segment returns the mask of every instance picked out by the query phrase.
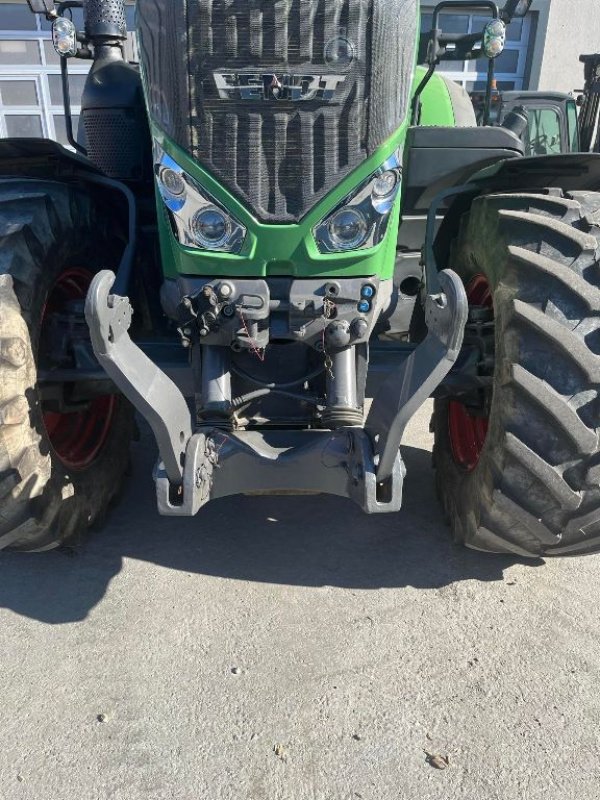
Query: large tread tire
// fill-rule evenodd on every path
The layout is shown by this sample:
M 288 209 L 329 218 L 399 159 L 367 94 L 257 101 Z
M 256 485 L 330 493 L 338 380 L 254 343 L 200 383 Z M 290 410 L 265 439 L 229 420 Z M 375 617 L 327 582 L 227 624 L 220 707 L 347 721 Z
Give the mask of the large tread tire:
M 43 312 L 48 294 L 62 271 L 75 266 L 84 267 L 93 273 L 106 266 L 115 266 L 122 243 L 118 242 L 109 224 L 111 213 L 99 200 L 93 200 L 85 190 L 57 182 L 16 179 L 0 182 L 0 547 L 28 551 L 44 551 L 74 541 L 93 524 L 102 518 L 121 485 L 127 464 L 133 423 L 132 408 L 120 398 L 111 429 L 101 451 L 89 466 L 81 470 L 68 470 L 52 449 L 44 424 L 41 404 L 36 382 L 36 360 Z
M 434 461 L 438 491 L 456 540 L 474 549 L 533 557 L 600 552 L 600 194 L 586 192 L 565 194 L 555 189 L 543 194 L 496 194 L 477 198 L 462 222 L 449 262 L 467 284 L 476 274 L 484 273 L 492 290 L 496 325 L 496 365 L 487 439 L 477 466 L 470 473 L 460 468 L 453 457 L 448 425 L 448 401 L 436 401 L 433 422 L 435 436 Z

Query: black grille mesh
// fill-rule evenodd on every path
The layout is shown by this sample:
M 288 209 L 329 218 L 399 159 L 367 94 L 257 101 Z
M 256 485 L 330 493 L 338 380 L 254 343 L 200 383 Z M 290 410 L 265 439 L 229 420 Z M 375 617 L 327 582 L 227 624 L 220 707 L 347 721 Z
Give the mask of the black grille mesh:
M 97 166 L 109 177 L 117 179 L 136 179 L 141 177 L 141 165 L 140 124 L 134 111 L 117 109 L 113 110 L 84 110 L 83 119 L 86 135 L 88 154 L 92 162 Z
M 176 5 L 166 0 L 137 0 L 143 67 L 148 86 L 150 113 L 162 129 L 250 207 L 262 220 L 282 222 L 298 220 L 398 127 L 406 112 L 412 74 L 418 0 L 181 0 Z M 219 98 L 213 72 L 252 72 L 333 75 L 346 76 L 333 101 L 247 101 Z M 326 46 L 338 36 L 351 40 L 356 55 L 350 67 L 331 66 L 325 59 Z

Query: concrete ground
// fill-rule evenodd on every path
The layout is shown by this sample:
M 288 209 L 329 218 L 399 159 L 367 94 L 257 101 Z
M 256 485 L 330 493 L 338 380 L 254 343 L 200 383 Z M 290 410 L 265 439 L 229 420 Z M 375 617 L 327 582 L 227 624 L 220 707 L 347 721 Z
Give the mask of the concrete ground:
M 599 557 L 526 564 L 453 547 L 434 498 L 427 408 L 413 423 L 404 452 L 409 469 L 403 514 L 368 519 L 349 503 L 327 497 L 243 498 L 216 502 L 193 521 L 176 522 L 156 516 L 151 478 L 153 448 L 147 436 L 135 450 L 135 475 L 110 523 L 73 557 L 57 553 L 37 556 L 3 555 L 0 559 L 0 799 L 11 800 L 415 800 L 464 798 L 470 800 L 597 800 L 600 796 L 600 628 L 598 616 Z

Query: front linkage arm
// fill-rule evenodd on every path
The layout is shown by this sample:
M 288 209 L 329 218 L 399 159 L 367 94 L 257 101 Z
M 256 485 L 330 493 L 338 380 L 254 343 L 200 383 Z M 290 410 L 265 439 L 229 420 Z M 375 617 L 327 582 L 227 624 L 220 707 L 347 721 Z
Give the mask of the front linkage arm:
M 106 270 L 97 274 L 90 287 L 86 301 L 85 314 L 95 355 L 107 374 L 148 422 L 153 430 L 170 483 L 174 486 L 180 486 L 183 481 L 183 470 L 186 445 L 192 435 L 190 411 L 183 396 L 178 388 L 143 352 L 131 339 L 128 332 L 132 319 L 132 309 L 128 298 L 110 293 L 116 278 L 113 272 Z
M 425 339 L 397 369 L 386 380 L 374 399 L 365 427 L 375 445 L 377 469 L 377 481 L 381 483 L 390 477 L 406 426 L 416 411 L 446 377 L 458 357 L 462 344 L 468 316 L 468 302 L 463 284 L 457 274 L 450 270 L 439 272 L 438 278 L 442 293 L 426 296 L 425 312 L 428 334 Z

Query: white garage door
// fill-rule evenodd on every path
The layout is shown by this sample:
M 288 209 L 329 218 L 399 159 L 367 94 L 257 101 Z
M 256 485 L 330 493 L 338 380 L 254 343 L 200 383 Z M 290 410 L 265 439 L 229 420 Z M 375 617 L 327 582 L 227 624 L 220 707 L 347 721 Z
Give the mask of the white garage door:
M 496 77 L 499 91 L 528 88 L 524 86 L 532 26 L 530 17 L 513 20 L 508 29 L 506 49 L 496 60 Z M 439 69 L 462 85 L 469 91 L 485 89 L 488 63 L 486 58 L 463 62 L 441 62 Z M 483 30 L 490 17 L 473 14 L 441 13 L 441 28 L 448 33 L 475 33 Z M 422 16 L 422 31 L 431 30 L 432 14 L 425 12 Z

